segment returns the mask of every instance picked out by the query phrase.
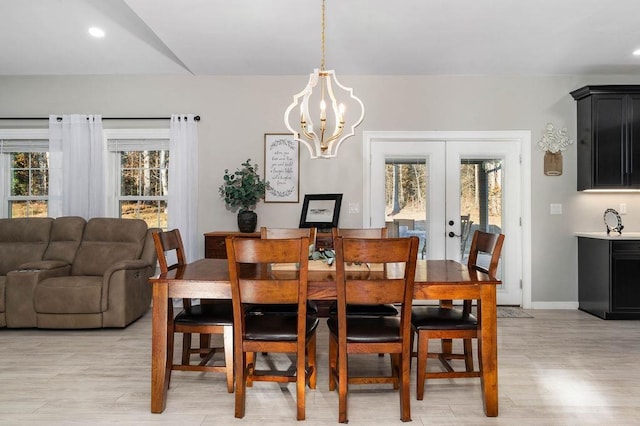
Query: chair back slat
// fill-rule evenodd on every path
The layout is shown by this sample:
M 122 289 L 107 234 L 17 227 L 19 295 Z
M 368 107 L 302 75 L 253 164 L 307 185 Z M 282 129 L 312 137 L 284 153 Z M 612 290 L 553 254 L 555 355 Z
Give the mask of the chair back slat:
M 248 303 L 253 304 L 257 303 L 264 304 L 297 304 L 300 296 L 298 282 L 298 280 L 262 280 L 240 279 L 240 287 L 239 292 L 241 295 L 242 303 Z
M 158 261 L 161 273 L 177 268 L 178 266 L 185 265 L 186 261 L 183 243 L 181 237 L 180 231 L 177 229 L 161 232 L 153 232 L 154 245 L 155 245 Z M 174 252 L 175 254 L 176 261 L 169 266 L 167 256 L 170 252 Z
M 496 276 L 502 248 L 505 238 L 504 234 L 499 234 L 489 233 L 478 230 L 476 230 L 473 235 L 468 261 L 468 268 L 477 270 L 488 273 L 491 276 Z M 479 256 L 482 252 L 490 256 L 490 261 L 488 267 L 478 264 Z
M 315 245 L 316 241 L 316 235 L 317 231 L 315 227 L 305 228 L 277 228 L 261 227 L 261 239 L 285 239 L 306 237 L 309 239 L 309 243 Z
M 403 238 L 399 239 L 376 239 L 354 238 L 343 238 L 343 241 L 349 241 L 343 245 L 343 254 L 346 262 L 359 263 L 387 263 L 406 262 L 408 251 L 410 247 L 409 243 L 403 244 L 399 244 L 393 240 L 407 240 Z
M 383 280 L 349 280 L 347 277 L 346 290 L 346 304 L 370 305 L 374 305 L 396 303 L 403 303 L 405 295 L 405 280 L 401 279 L 391 280 L 387 279 Z
M 332 237 L 335 238 L 339 236 L 346 238 L 388 238 L 388 232 L 386 227 L 380 228 L 341 228 L 333 227 L 332 230 Z
M 291 242 L 283 239 L 262 239 L 240 238 L 236 237 L 233 242 L 235 247 L 235 260 L 239 263 L 296 263 L 299 255 L 299 250 L 291 251 Z M 289 239 L 295 239 L 299 243 L 302 237 L 292 237 Z M 257 244 L 255 241 L 261 241 Z M 308 254 L 308 246 L 306 249 Z

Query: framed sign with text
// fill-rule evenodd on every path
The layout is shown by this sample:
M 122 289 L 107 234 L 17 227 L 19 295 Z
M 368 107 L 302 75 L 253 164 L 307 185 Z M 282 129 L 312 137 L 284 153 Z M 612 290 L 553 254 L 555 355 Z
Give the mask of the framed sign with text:
M 264 202 L 274 202 L 297 203 L 299 200 L 299 145 L 293 138 L 293 134 L 280 134 L 266 133 L 264 137 L 265 149 L 265 180 L 269 182 L 270 187 L 265 194 Z

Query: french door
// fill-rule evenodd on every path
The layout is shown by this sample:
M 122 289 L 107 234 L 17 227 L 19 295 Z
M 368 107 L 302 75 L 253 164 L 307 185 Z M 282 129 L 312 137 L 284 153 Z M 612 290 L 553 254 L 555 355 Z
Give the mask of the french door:
M 521 279 L 522 263 L 521 246 L 520 153 L 521 147 L 518 140 L 429 139 L 409 140 L 373 141 L 370 147 L 369 205 L 370 223 L 372 227 L 387 227 L 391 236 L 417 235 L 420 239 L 420 257 L 427 259 L 450 259 L 466 262 L 473 232 L 477 229 L 506 235 L 498 275 L 503 283 L 498 290 L 498 303 L 504 305 L 522 305 Z

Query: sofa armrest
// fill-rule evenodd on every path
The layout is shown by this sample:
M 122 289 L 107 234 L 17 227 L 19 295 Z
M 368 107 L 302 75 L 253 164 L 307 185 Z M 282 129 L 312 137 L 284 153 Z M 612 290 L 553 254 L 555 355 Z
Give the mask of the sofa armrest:
M 70 265 L 67 262 L 59 260 L 43 260 L 41 261 L 37 261 L 24 263 L 20 265 L 18 269 L 20 272 L 29 271 L 48 270 L 52 270 L 68 266 Z
M 21 270 L 12 271 L 7 274 L 7 278 L 5 290 L 6 308 L 6 318 L 7 326 L 12 328 L 29 327 L 37 327 L 36 314 L 34 304 L 35 290 L 39 282 L 51 277 L 70 276 L 71 266 L 62 261 L 62 266 L 54 267 L 52 262 L 47 261 L 45 262 L 33 262 L 21 265 Z M 24 267 L 25 265 L 34 266 L 39 266 L 38 268 Z
M 126 260 L 118 262 L 114 264 L 106 270 L 104 275 L 105 279 L 118 270 L 123 270 L 142 269 L 151 266 L 145 260 L 139 259 L 133 260 Z
M 112 285 L 112 280 L 122 280 L 124 285 L 133 278 L 133 281 L 137 281 L 138 276 L 146 276 L 144 282 L 151 275 L 154 268 L 144 260 L 140 259 L 133 260 L 127 260 L 118 262 L 108 268 L 103 275 L 102 298 L 102 308 L 104 312 L 109 308 L 108 304 L 109 302 L 110 288 Z

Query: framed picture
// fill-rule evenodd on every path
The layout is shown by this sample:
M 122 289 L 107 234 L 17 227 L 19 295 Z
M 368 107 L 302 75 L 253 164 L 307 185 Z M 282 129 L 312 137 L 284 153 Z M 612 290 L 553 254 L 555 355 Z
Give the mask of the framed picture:
M 293 138 L 293 134 L 282 134 L 268 133 L 264 135 L 265 153 L 265 180 L 269 182 L 270 187 L 265 194 L 265 202 L 273 202 L 296 203 L 299 201 L 299 145 Z
M 343 194 L 306 194 L 304 200 L 301 215 L 299 227 L 304 228 L 315 227 L 319 230 L 325 230 L 338 226 L 339 217 L 342 197 Z

